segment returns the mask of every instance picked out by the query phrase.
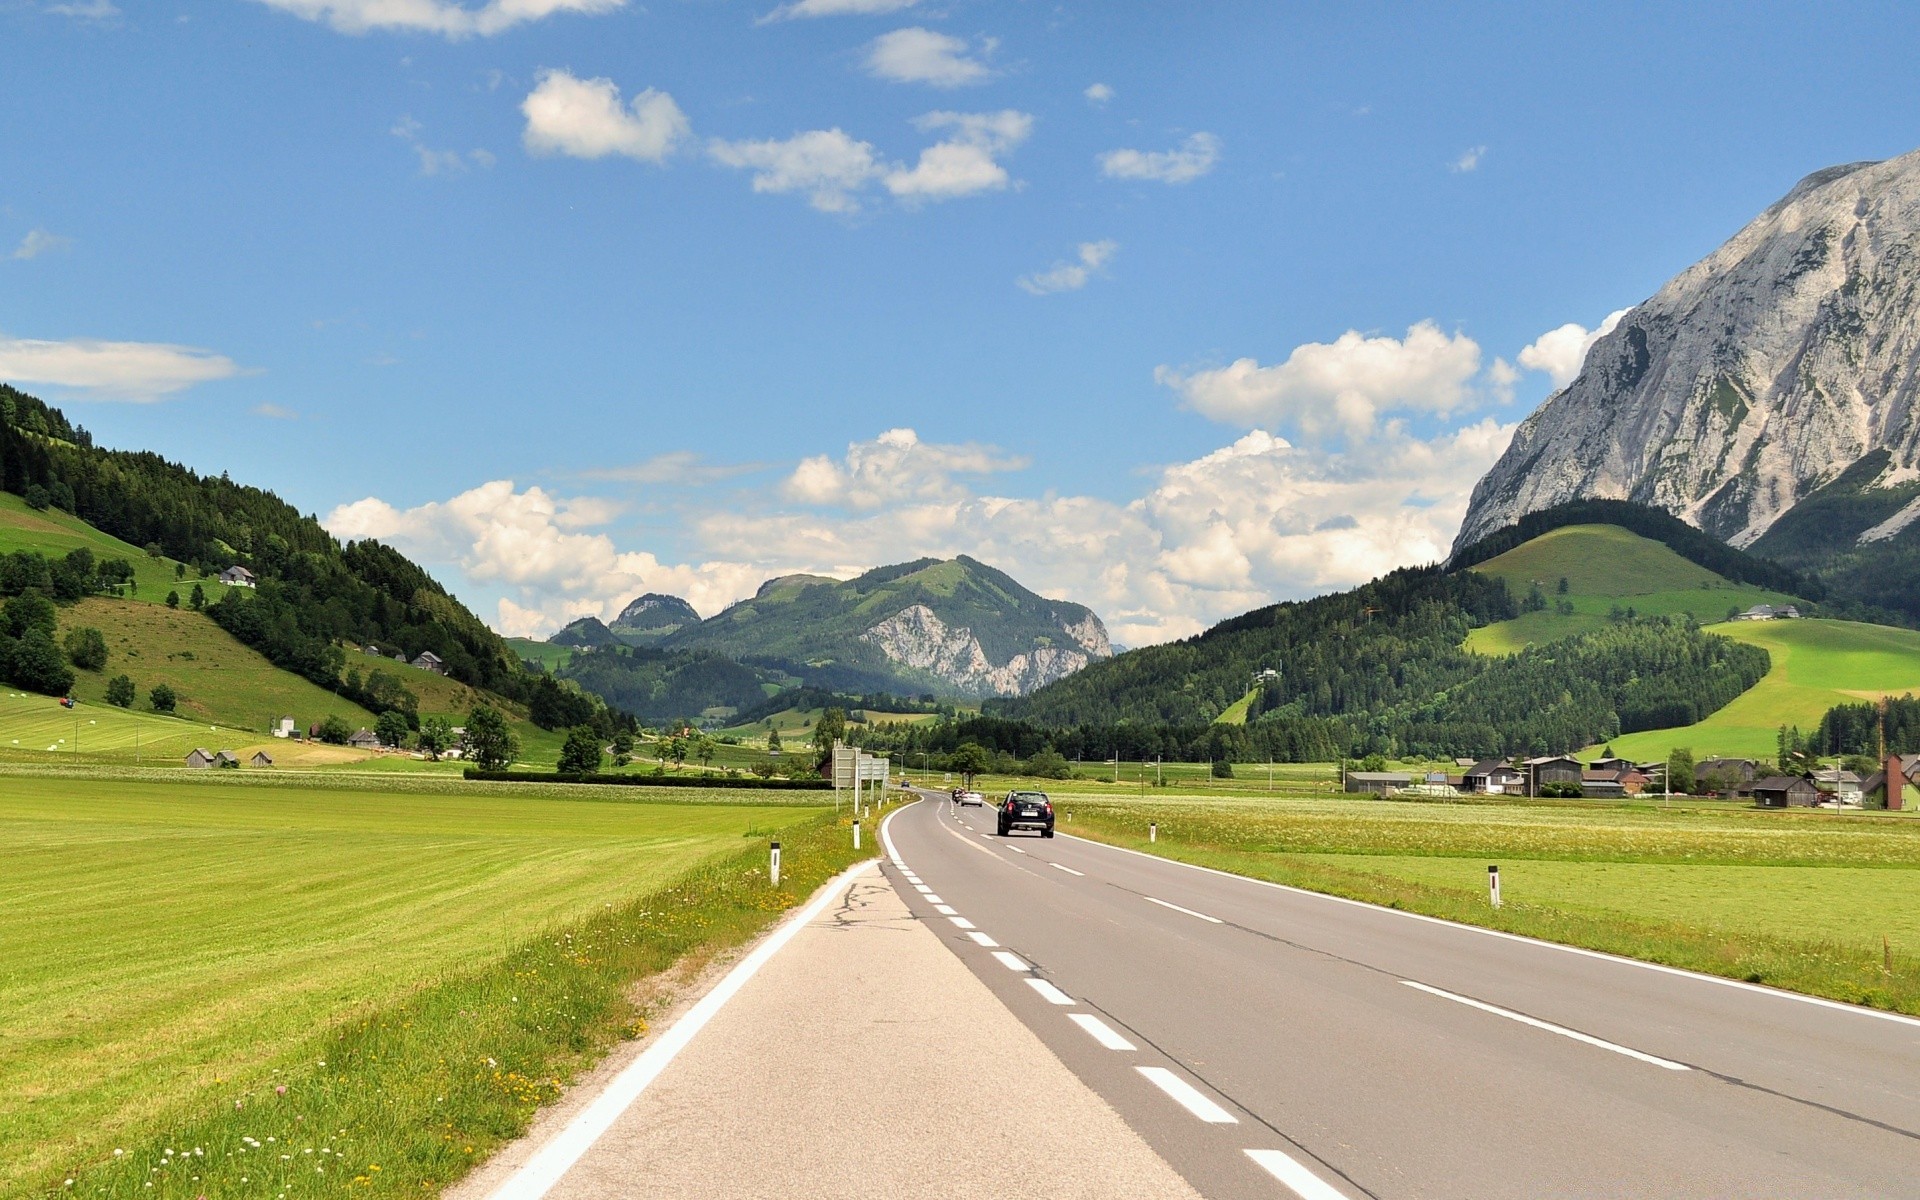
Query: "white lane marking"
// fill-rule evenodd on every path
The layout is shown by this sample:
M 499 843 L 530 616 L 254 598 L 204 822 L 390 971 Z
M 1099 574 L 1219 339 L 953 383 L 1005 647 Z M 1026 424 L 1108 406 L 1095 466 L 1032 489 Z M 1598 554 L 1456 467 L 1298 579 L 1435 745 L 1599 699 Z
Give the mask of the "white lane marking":
M 1214 1124 L 1238 1123 L 1234 1116 L 1172 1071 L 1164 1067 L 1142 1066 L 1136 1068 L 1142 1075 L 1201 1121 Z
M 1303 1200 L 1345 1200 L 1344 1194 L 1332 1187 L 1299 1162 L 1282 1151 L 1273 1149 L 1246 1149 L 1245 1154 Z
M 1767 986 L 1688 970 L 1464 923 L 1245 876 L 1069 834 L 1061 834 L 1087 845 L 1134 856 L 1231 880 L 1387 915 L 1438 925 L 1461 931 L 1729 988 L 1893 1022 L 1920 1026 L 1920 1018 L 1783 990 Z
M 1221 919 L 1162 900 L 1149 896 L 1142 896 L 1149 902 L 1211 923 L 1220 924 L 1224 923 Z
M 948 919 L 957 927 L 964 930 L 970 930 L 976 928 L 975 924 L 963 917 L 959 916 L 949 916 Z
M 932 894 L 932 889 L 926 885 L 917 883 L 913 885 L 916 891 L 924 895 Z
M 1137 1048 L 1123 1036 L 1095 1016 L 1083 1013 L 1069 1013 L 1069 1018 L 1091 1035 L 1101 1045 L 1109 1050 L 1124 1051 L 1132 1051 Z
M 1565 1027 L 1415 981 L 1402 980 L 1403 984 L 1421 991 L 1599 1048 L 1607 1050 L 1672 1071 L 1687 1071 L 1692 1069 L 1686 1065 L 1649 1054 Z
M 937 895 L 927 891 L 924 898 L 930 903 L 936 905 L 941 905 L 945 903 L 943 899 Z
M 1056 862 L 1050 862 L 1049 865 L 1057 869 L 1077 877 L 1084 877 L 1084 873 L 1065 866 Z
M 966 935 L 977 944 L 986 947 L 994 947 L 999 944 L 988 935 L 982 932 L 975 931 Z
M 855 865 L 823 887 L 818 896 L 765 939 L 654 1043 L 618 1074 L 589 1105 L 490 1194 L 489 1200 L 538 1200 L 542 1199 L 760 968 L 843 893 L 846 887 L 875 864 L 870 860 Z
M 1023 972 L 1031 970 L 1030 965 L 1013 953 L 1002 950 L 994 951 L 992 956 L 1004 966 L 1011 970 L 1018 972 Z
M 1044 998 L 1049 1002 L 1058 1005 L 1071 1005 L 1075 1003 L 1073 999 L 1050 982 L 1043 979 L 1029 977 L 1026 982 L 1031 986 Z
M 1028 853 L 1028 852 L 1015 846 L 1009 845 L 1005 847 L 1005 848 L 1013 852 L 1022 854 L 1024 855 Z
M 957 910 L 952 907 L 945 904 L 935 904 L 934 907 L 937 912 L 950 917 L 956 915 Z

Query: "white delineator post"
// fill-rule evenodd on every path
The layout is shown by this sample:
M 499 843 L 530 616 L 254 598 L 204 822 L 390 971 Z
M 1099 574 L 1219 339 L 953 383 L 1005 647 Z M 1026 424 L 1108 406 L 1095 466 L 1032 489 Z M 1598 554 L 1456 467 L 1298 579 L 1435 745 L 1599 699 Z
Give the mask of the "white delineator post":
M 1157 843 L 1157 822 L 1150 822 L 1150 843 Z
M 770 855 L 770 875 L 771 885 L 777 888 L 780 880 L 781 846 L 778 841 L 772 841 Z
M 1500 908 L 1502 903 L 1501 896 L 1499 869 L 1497 865 L 1488 865 L 1488 879 L 1490 894 L 1490 903 L 1493 908 Z
M 861 830 L 860 821 L 857 817 L 853 822 L 853 848 L 858 851 L 861 847 Z

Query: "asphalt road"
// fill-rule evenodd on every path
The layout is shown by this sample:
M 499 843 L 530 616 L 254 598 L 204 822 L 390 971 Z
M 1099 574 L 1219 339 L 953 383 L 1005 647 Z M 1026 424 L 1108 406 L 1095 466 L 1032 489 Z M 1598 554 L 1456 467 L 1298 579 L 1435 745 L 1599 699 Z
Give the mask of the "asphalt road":
M 1206 1197 L 1791 1197 L 1920 1196 L 1920 1021 L 1610 958 L 1222 875 L 1070 837 L 993 837 L 993 808 L 955 809 L 941 793 L 891 818 L 884 871 L 919 917 L 1051 1050 Z

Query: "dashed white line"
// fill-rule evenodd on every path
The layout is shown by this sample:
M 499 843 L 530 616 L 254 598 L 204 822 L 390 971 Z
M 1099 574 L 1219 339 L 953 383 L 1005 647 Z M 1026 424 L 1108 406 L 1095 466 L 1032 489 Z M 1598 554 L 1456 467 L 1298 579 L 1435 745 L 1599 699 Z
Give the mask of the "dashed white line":
M 1620 1054 L 1670 1071 L 1687 1071 L 1691 1069 L 1687 1065 L 1655 1056 L 1568 1028 L 1415 981 L 1403 980 L 1403 984 L 1423 992 L 1443 998 L 1592 1046 Z
M 999 944 L 988 935 L 982 932 L 975 931 L 968 934 L 967 936 L 980 946 L 987 947 L 994 947 Z
M 1071 1005 L 1076 1002 L 1069 996 L 1047 980 L 1029 977 L 1026 982 L 1031 986 L 1044 998 L 1050 1003 L 1058 1005 Z
M 949 916 L 948 919 L 958 928 L 965 930 L 970 930 L 977 927 L 969 919 L 959 916 Z
M 936 905 L 942 905 L 946 902 L 938 895 L 929 891 L 924 894 L 924 898 L 930 903 Z
M 952 907 L 942 903 L 934 905 L 935 910 L 943 915 L 950 917 L 956 915 L 957 910 Z
M 1141 1066 L 1136 1068 L 1142 1075 L 1201 1121 L 1213 1124 L 1239 1123 L 1233 1115 L 1169 1069 L 1155 1066 Z
M 1137 1048 L 1128 1040 L 1097 1017 L 1090 1014 L 1080 1013 L 1070 1013 L 1069 1018 L 1091 1035 L 1101 1045 L 1109 1050 L 1124 1051 L 1132 1051 Z
M 1211 923 L 1220 924 L 1224 923 L 1221 919 L 1162 900 L 1149 896 L 1142 896 L 1149 902 Z
M 1025 855 L 1028 852 L 1015 846 L 1008 845 L 1005 848 L 1013 852 Z
M 1078 877 L 1083 877 L 1084 873 L 1056 862 L 1050 862 L 1049 865 L 1068 874 Z
M 1329 1185 L 1302 1164 L 1282 1151 L 1273 1149 L 1246 1149 L 1245 1154 L 1303 1200 L 1345 1200 L 1344 1194 Z
M 916 883 L 912 886 L 919 892 L 924 895 L 932 893 L 932 889 L 923 884 Z
M 1023 972 L 1031 970 L 1029 964 L 1011 952 L 1000 950 L 994 952 L 992 956 L 1004 966 L 1011 970 L 1018 972 Z

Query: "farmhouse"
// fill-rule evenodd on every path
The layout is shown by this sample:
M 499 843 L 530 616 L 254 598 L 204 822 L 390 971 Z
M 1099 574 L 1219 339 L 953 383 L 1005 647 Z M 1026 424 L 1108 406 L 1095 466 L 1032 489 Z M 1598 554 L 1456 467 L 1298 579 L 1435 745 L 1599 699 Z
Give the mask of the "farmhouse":
M 265 750 L 255 751 L 248 762 L 254 767 L 269 767 L 273 765 L 273 759 Z
M 1487 759 L 1471 764 L 1462 775 L 1462 787 L 1466 792 L 1481 794 L 1519 794 L 1523 788 L 1525 776 L 1522 772 L 1500 759 Z
M 1695 767 L 1695 779 L 1699 785 L 1715 792 L 1749 794 L 1757 775 L 1757 766 L 1753 760 L 1741 758 L 1711 758 L 1698 762 Z
M 373 750 L 381 747 L 381 743 L 377 735 L 366 727 L 362 727 L 348 738 L 347 744 L 352 747 L 365 750 Z
M 284 739 L 296 737 L 296 724 L 294 718 L 287 716 L 282 716 L 274 725 L 271 731 L 273 737 Z
M 1583 768 L 1579 762 L 1570 756 L 1547 756 L 1525 759 L 1521 766 L 1525 773 L 1526 795 L 1539 796 L 1543 787 L 1556 784 L 1569 784 L 1577 786 L 1582 783 Z
M 1858 806 L 1863 802 L 1862 778 L 1855 772 L 1841 768 L 1815 770 L 1812 777 L 1816 787 L 1822 792 L 1830 795 L 1840 805 Z
M 1347 772 L 1345 778 L 1345 790 L 1350 793 L 1388 794 L 1408 787 L 1411 783 L 1411 776 L 1405 773 L 1383 772 Z
M 1589 764 L 1589 770 L 1603 772 L 1617 772 L 1637 769 L 1637 764 L 1628 759 L 1616 757 L 1598 759 Z
M 218 577 L 220 582 L 227 585 L 252 588 L 257 586 L 257 579 L 254 573 L 244 566 L 234 565 L 221 572 Z
M 1758 806 L 1781 808 L 1793 806 L 1811 807 L 1818 803 L 1819 793 L 1813 782 L 1803 777 L 1774 776 L 1756 781 L 1753 786 L 1753 794 Z
M 1753 621 L 1761 621 L 1779 619 L 1797 619 L 1800 615 L 1796 606 L 1790 605 L 1775 606 L 1766 604 L 1758 604 L 1735 616 L 1734 620 Z
M 445 666 L 443 660 L 431 651 L 423 651 L 412 660 L 410 665 L 416 668 L 427 670 L 440 675 L 445 675 Z
M 1642 794 L 1649 781 L 1647 776 L 1631 765 L 1624 769 L 1597 770 L 1590 769 L 1582 773 L 1581 787 L 1583 795 L 1590 798 L 1620 798 Z

